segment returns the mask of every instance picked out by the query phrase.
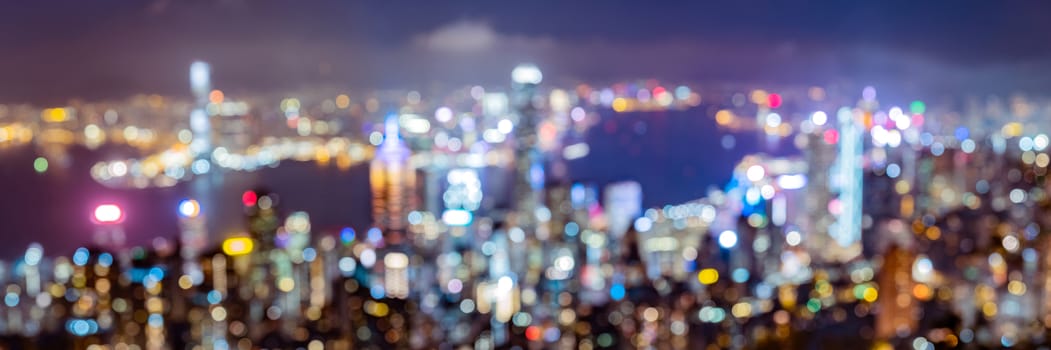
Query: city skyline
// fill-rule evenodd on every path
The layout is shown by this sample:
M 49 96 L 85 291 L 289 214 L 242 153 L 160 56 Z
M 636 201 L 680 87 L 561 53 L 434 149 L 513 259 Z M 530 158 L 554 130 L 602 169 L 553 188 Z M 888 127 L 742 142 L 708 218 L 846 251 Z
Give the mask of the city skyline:
M 740 1 L 731 3 L 610 1 L 493 3 L 474 0 L 416 3 L 406 1 L 152 0 L 146 2 L 57 0 L 53 3 L 2 4 L 0 27 L 0 194 L 0 349 L 156 350 L 255 349 L 705 349 L 1045 349 L 1051 342 L 1051 117 L 1051 44 L 1051 4 L 964 0 L 949 2 Z

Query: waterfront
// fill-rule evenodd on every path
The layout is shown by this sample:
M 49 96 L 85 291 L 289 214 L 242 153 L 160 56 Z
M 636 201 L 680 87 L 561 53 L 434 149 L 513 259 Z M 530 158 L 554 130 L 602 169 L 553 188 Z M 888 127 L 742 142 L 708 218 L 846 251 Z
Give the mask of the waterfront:
M 150 246 L 156 236 L 174 240 L 178 234 L 176 205 L 183 198 L 196 198 L 207 210 L 208 227 L 214 244 L 227 236 L 244 230 L 240 194 L 261 185 L 279 194 L 285 211 L 308 211 L 317 227 L 331 234 L 346 226 L 365 231 L 370 225 L 370 194 L 367 165 L 356 165 L 348 170 L 312 162 L 286 161 L 277 166 L 252 172 L 236 171 L 217 172 L 166 188 L 130 189 L 111 188 L 95 182 L 89 174 L 90 167 L 101 160 L 126 158 L 138 152 L 130 148 L 110 145 L 94 150 L 73 145 L 69 150 L 69 165 L 55 164 L 44 174 L 33 171 L 33 160 L 40 155 L 32 146 L 21 146 L 0 150 L 7 165 L 0 169 L 0 190 L 14 200 L 3 202 L 4 210 L 0 210 L 0 221 L 5 222 L 4 232 L 11 232 L 6 244 L 0 247 L 0 256 L 11 258 L 20 255 L 31 242 L 44 242 L 47 255 L 65 255 L 91 241 L 91 210 L 99 201 L 121 203 L 128 213 L 127 230 L 131 245 Z M 782 138 L 770 145 L 756 132 L 737 132 L 719 128 L 703 107 L 684 111 L 641 112 L 617 114 L 608 110 L 601 126 L 589 130 L 584 137 L 592 149 L 587 157 L 569 162 L 568 167 L 571 179 L 601 185 L 619 181 L 639 181 L 645 193 L 643 204 L 647 207 L 683 202 L 703 196 L 710 187 L 720 188 L 726 184 L 734 164 L 746 155 L 761 151 L 778 154 L 794 153 Z M 734 138 L 733 148 L 724 148 L 720 142 L 726 134 Z M 668 152 L 672 149 L 695 149 L 699 152 Z M 62 220 L 35 220 L 42 215 Z

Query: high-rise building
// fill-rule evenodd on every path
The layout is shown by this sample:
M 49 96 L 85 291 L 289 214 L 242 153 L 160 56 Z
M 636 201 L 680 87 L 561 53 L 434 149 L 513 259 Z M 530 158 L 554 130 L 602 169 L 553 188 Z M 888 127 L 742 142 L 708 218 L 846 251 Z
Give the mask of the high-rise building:
M 532 214 L 540 203 L 539 190 L 543 185 L 545 178 L 541 153 L 537 148 L 538 144 L 537 127 L 539 120 L 538 111 L 533 102 L 539 84 L 542 80 L 542 74 L 537 66 L 530 64 L 523 64 L 514 68 L 512 72 L 512 84 L 513 92 L 511 102 L 515 119 L 514 123 L 515 171 L 513 209 L 519 213 L 518 217 L 520 226 L 529 226 L 532 222 Z
M 259 246 L 257 251 L 262 252 L 268 252 L 275 248 L 277 231 L 281 223 L 277 208 L 278 208 L 278 200 L 277 196 L 264 189 L 256 189 L 247 191 L 242 194 L 242 203 L 245 207 L 245 213 L 247 217 L 248 231 Z
M 613 236 L 618 237 L 624 234 L 638 216 L 642 214 L 642 190 L 641 186 L 638 182 L 630 181 L 624 181 L 607 185 L 604 191 L 604 207 L 607 219 L 609 231 Z
M 880 289 L 878 303 L 880 310 L 876 318 L 875 331 L 877 339 L 892 339 L 903 333 L 907 334 L 916 328 L 917 322 L 917 301 L 912 298 L 911 292 L 915 283 L 910 277 L 909 272 L 916 258 L 909 250 L 893 246 L 885 253 L 883 265 L 876 280 Z
M 862 225 L 863 158 L 864 126 L 860 124 L 854 111 L 844 107 L 838 111 L 839 134 L 837 159 L 831 170 L 832 174 L 830 178 L 832 192 L 838 193 L 838 197 L 829 208 L 836 208 L 836 221 L 829 229 L 829 234 L 837 244 L 837 249 L 829 250 L 833 256 L 832 260 L 847 261 L 861 253 L 860 245 Z
M 410 149 L 399 139 L 399 128 L 396 116 L 390 116 L 385 123 L 385 140 L 376 150 L 376 154 L 370 166 L 370 179 L 373 201 L 373 225 L 381 229 L 388 244 L 399 244 L 404 237 L 408 225 L 407 218 L 409 213 L 418 207 L 416 175 L 415 169 L 409 164 Z
M 211 123 L 206 110 L 209 99 L 209 94 L 211 89 L 210 74 L 210 64 L 203 62 L 197 61 L 191 64 L 189 76 L 191 89 L 195 99 L 195 105 L 190 114 L 190 129 L 193 134 L 193 139 L 191 143 L 191 151 L 206 158 L 209 154 L 211 150 Z
M 202 213 L 199 202 L 192 199 L 183 199 L 178 206 L 178 222 L 180 230 L 179 238 L 180 256 L 184 264 L 182 268 L 183 273 L 192 276 L 199 276 L 201 273 L 201 267 L 197 260 L 198 256 L 205 248 L 208 243 L 208 237 L 205 218 L 201 215 Z
M 124 213 L 121 207 L 115 204 L 101 204 L 95 208 L 92 218 L 95 224 L 95 228 L 93 238 L 94 243 L 100 248 L 116 252 L 122 251 L 125 247 L 126 236 L 123 225 L 124 217 Z

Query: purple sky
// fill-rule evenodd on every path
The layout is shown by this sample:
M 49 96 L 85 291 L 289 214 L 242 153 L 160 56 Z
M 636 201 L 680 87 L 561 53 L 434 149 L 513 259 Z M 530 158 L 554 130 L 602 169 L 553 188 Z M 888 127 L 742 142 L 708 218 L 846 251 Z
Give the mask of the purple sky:
M 925 87 L 963 89 L 968 92 L 1035 90 L 1051 86 L 1042 73 L 1051 67 L 1051 2 L 950 1 L 845 1 L 837 0 L 709 2 L 705 1 L 509 1 L 164 0 L 144 1 L 98 0 L 57 0 L 44 2 L 10 1 L 0 4 L 0 55 L 0 102 L 61 102 L 73 97 L 118 98 L 141 92 L 187 95 L 186 70 L 192 60 L 203 59 L 213 63 L 216 84 L 223 89 L 249 91 L 294 89 L 310 83 L 357 87 L 424 86 L 428 84 L 505 83 L 509 69 L 521 61 L 536 61 L 554 82 L 603 81 L 653 77 L 668 80 L 746 81 L 821 84 L 845 80 L 861 84 L 918 84 Z

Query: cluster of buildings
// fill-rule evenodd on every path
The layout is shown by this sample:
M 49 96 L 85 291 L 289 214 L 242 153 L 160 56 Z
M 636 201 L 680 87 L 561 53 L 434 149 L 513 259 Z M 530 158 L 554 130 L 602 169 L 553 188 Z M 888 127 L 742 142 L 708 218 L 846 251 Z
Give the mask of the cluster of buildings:
M 536 66 L 522 65 L 513 71 L 511 89 L 500 93 L 473 86 L 441 101 L 425 101 L 415 92 L 352 98 L 341 94 L 314 104 L 284 97 L 276 111 L 254 112 L 250 101 L 232 101 L 209 85 L 207 65 L 196 62 L 190 71 L 195 100 L 166 111 L 191 117 L 166 129 L 131 126 L 95 106 L 43 109 L 40 122 L 14 121 L 0 126 L 0 142 L 83 140 L 117 137 L 156 153 L 152 156 L 97 164 L 92 175 L 110 186 L 161 186 L 193 176 L 205 176 L 215 167 L 246 171 L 290 159 L 349 164 L 369 161 L 373 221 L 364 229 L 323 230 L 312 226 L 309 213 L 283 211 L 279 194 L 260 187 L 242 193 L 244 231 L 223 237 L 208 231 L 204 218 L 210 211 L 192 198 L 178 204 L 179 240 L 158 240 L 149 248 L 124 246 L 123 208 L 105 202 L 95 208 L 95 241 L 67 256 L 48 258 L 37 244 L 0 270 L 5 306 L 0 306 L 0 331 L 10 345 L 46 348 L 120 349 L 385 348 L 671 348 L 694 349 L 836 347 L 1026 347 L 1046 342 L 1051 304 L 1051 251 L 1046 236 L 1048 137 L 1039 127 L 1051 113 L 1024 99 L 929 107 L 919 100 L 900 107 L 881 104 L 871 87 L 859 95 L 817 88 L 725 94 L 643 82 L 601 88 L 541 89 L 542 74 Z M 571 181 L 564 164 L 589 153 L 582 134 L 599 120 L 597 113 L 646 112 L 666 108 L 699 108 L 721 128 L 753 131 L 766 140 L 789 140 L 799 151 L 787 156 L 756 154 L 743 157 L 725 186 L 687 203 L 643 208 L 641 184 L 627 181 L 599 186 Z M 284 129 L 264 128 L 277 118 Z M 379 113 L 393 102 L 396 112 Z

